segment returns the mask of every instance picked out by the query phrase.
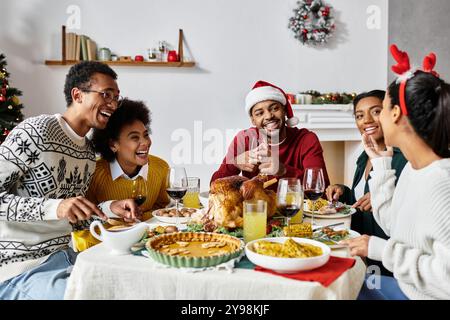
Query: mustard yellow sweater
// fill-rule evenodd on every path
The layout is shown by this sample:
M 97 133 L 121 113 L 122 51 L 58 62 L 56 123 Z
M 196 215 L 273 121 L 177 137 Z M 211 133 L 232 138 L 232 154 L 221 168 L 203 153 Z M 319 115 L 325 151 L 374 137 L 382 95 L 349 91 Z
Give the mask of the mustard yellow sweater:
M 128 180 L 124 178 L 120 177 L 113 181 L 110 169 L 110 163 L 103 159 L 97 160 L 95 172 L 89 187 L 86 197 L 95 204 L 110 200 L 117 200 L 130 199 L 132 194 L 132 180 Z M 155 156 L 149 155 L 148 160 L 147 193 L 147 197 L 141 208 L 144 213 L 144 220 L 151 218 L 151 211 L 164 207 L 170 202 L 166 190 L 166 182 L 169 166 L 164 160 Z

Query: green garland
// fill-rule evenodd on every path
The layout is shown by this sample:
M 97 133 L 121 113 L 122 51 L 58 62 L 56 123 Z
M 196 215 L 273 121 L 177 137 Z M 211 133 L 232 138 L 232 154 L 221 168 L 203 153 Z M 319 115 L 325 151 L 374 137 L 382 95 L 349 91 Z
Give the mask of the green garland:
M 356 93 L 327 93 L 323 94 L 317 91 L 309 90 L 311 91 L 302 92 L 302 94 L 308 94 L 312 96 L 313 97 L 312 102 L 312 104 L 351 104 L 356 96 Z

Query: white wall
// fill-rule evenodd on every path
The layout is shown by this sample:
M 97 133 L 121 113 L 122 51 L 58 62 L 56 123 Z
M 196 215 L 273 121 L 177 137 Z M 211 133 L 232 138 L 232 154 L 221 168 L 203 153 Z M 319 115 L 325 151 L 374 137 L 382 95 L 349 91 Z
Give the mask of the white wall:
M 68 5 L 75 4 L 81 7 L 81 29 L 72 31 L 86 34 L 98 42 L 98 46 L 106 46 L 121 55 L 145 54 L 146 49 L 157 45 L 158 40 L 166 40 L 176 46 L 179 27 L 184 29 L 187 51 L 198 64 L 194 69 L 149 68 L 116 67 L 119 77 L 119 85 L 123 94 L 129 97 L 146 101 L 153 112 L 153 153 L 171 162 L 171 150 L 178 143 L 171 140 L 171 134 L 178 128 L 185 128 L 194 136 L 194 121 L 202 121 L 203 132 L 214 127 L 224 134 L 226 129 L 241 129 L 249 126 L 249 120 L 243 109 L 243 100 L 255 81 L 262 79 L 273 82 L 289 91 L 307 90 L 356 92 L 377 88 L 385 88 L 387 79 L 387 0 L 328 0 L 338 18 L 336 36 L 325 49 L 305 47 L 295 40 L 287 26 L 289 18 L 296 5 L 296 0 L 148 0 L 109 1 L 13 0 L 0 0 L 0 51 L 6 52 L 12 77 L 11 84 L 23 90 L 26 116 L 64 111 L 65 107 L 62 91 L 67 67 L 48 67 L 43 64 L 44 60 L 60 58 L 60 26 L 66 23 Z M 211 174 L 219 164 L 187 163 L 188 174 L 200 176 L 202 180 L 202 190 L 206 190 Z M 369 30 L 366 25 L 367 9 L 372 4 L 381 9 L 381 29 Z M 221 160 L 228 142 L 223 140 L 217 141 L 221 147 L 217 158 Z M 201 149 L 201 134 L 196 146 Z M 211 143 L 205 142 L 203 148 Z
M 450 81 L 450 48 L 448 40 L 448 33 L 450 29 L 450 19 L 448 19 L 448 14 L 450 10 L 450 1 L 446 0 L 431 0 L 427 1 L 419 0 L 396 0 L 389 2 L 389 44 L 394 43 L 402 50 L 407 51 L 410 55 L 411 64 L 417 67 L 422 67 L 423 58 L 431 51 L 435 52 L 437 56 L 437 62 L 435 70 L 439 73 L 444 80 Z M 390 81 L 394 80 L 395 76 L 390 70 L 390 66 L 396 62 L 389 56 L 389 77 Z

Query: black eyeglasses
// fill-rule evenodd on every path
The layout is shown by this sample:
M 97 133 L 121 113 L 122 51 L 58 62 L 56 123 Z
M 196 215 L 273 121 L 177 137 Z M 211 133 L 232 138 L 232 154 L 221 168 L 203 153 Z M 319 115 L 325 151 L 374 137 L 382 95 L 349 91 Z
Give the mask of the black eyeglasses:
M 118 95 L 114 96 L 112 92 L 108 91 L 99 91 L 87 89 L 82 89 L 83 92 L 94 92 L 100 94 L 106 103 L 110 103 L 114 101 L 115 102 L 119 105 L 120 105 L 123 99 L 124 98 L 120 95 Z

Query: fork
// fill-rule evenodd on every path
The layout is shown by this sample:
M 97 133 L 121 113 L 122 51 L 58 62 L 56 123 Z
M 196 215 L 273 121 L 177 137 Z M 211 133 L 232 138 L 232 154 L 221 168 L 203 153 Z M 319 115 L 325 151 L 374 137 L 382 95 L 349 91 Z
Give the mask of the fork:
M 315 228 L 313 228 L 313 232 L 319 230 L 323 228 L 331 227 L 340 226 L 338 225 L 342 225 L 345 223 L 343 222 L 339 222 L 341 223 L 337 223 L 325 226 L 318 226 Z

